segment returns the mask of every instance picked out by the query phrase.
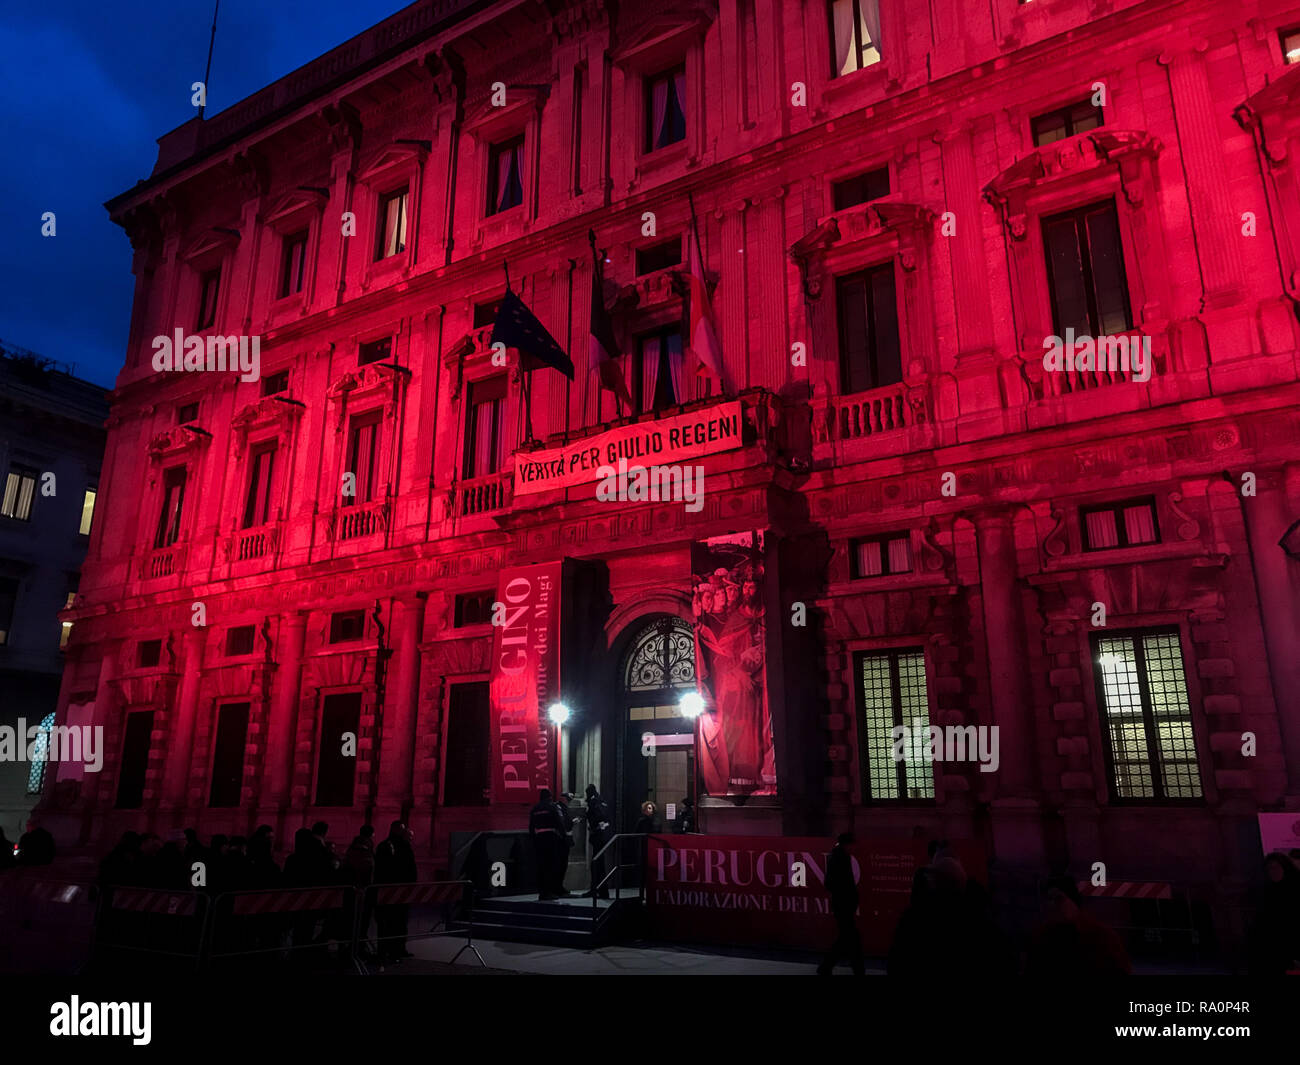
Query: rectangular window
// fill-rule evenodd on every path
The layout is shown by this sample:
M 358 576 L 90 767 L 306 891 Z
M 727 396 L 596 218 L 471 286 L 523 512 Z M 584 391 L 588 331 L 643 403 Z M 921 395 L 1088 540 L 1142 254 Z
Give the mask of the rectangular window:
M 447 806 L 486 805 L 488 801 L 490 729 L 489 684 L 485 682 L 455 684 L 450 686 L 446 744 L 447 756 L 443 792 L 443 804 Z
M 833 47 L 831 77 L 842 76 L 880 62 L 880 25 L 878 0 L 831 0 L 828 6 L 831 40 Z
M 250 528 L 266 524 L 273 519 L 274 513 L 271 507 L 276 451 L 276 444 L 268 444 L 255 449 L 251 457 L 249 481 L 242 522 L 242 528 Z
M 1300 27 L 1294 27 L 1280 31 L 1281 50 L 1284 62 L 1289 65 L 1300 63 Z
M 282 393 L 288 390 L 289 382 L 289 372 L 286 370 L 263 378 L 261 386 L 261 395 L 265 397 Z
M 1059 141 L 1077 134 L 1098 128 L 1103 125 L 1103 113 L 1101 108 L 1093 104 L 1090 99 L 1085 99 L 1031 118 L 1031 130 L 1034 147 L 1039 147 Z
M 364 632 L 364 610 L 355 610 L 333 613 L 331 617 L 329 639 L 330 644 L 355 641 L 363 638 Z
M 837 212 L 853 206 L 864 204 L 889 195 L 890 191 L 889 171 L 886 166 L 831 183 L 833 210 Z
M 357 736 L 360 720 L 361 692 L 326 695 L 322 706 L 315 802 L 316 806 L 332 806 L 347 807 L 353 804 L 354 777 L 357 758 L 355 754 L 344 754 L 344 733 Z
M 362 366 L 389 359 L 392 355 L 392 337 L 388 336 L 372 341 L 360 344 L 358 351 L 358 365 Z
M 685 67 L 679 65 L 647 79 L 645 88 L 646 110 L 646 132 L 645 149 L 648 153 L 682 141 L 686 138 L 685 97 Z
M 1043 219 L 1042 225 L 1055 334 L 1065 338 L 1067 328 L 1073 329 L 1076 337 L 1094 337 L 1126 332 L 1132 328 L 1127 285 L 1116 208 L 1112 199 Z
M 200 278 L 200 294 L 196 330 L 204 330 L 214 326 L 216 319 L 220 277 L 220 270 L 212 270 L 203 273 Z
M 498 471 L 504 463 L 503 414 L 506 391 L 506 379 L 504 374 L 470 383 L 466 433 L 464 478 L 471 479 L 486 476 Z
M 177 542 L 180 531 L 187 474 L 185 467 L 173 467 L 165 472 L 163 482 L 163 496 L 154 545 L 155 549 L 165 548 Z
M 639 276 L 678 266 L 682 263 L 682 241 L 680 235 L 672 239 L 643 248 L 637 249 L 635 253 L 635 274 Z
M 116 807 L 120 809 L 139 809 L 143 803 L 154 718 L 154 710 L 129 712 L 126 716 L 116 799 Z
M 97 494 L 97 490 L 93 488 L 87 488 L 83 495 L 83 504 L 79 526 L 79 534 L 85 536 L 89 535 L 92 527 L 93 517 Z
M 182 425 L 190 424 L 198 420 L 199 412 L 199 404 L 196 402 L 176 406 L 177 424 Z
M 489 191 L 487 214 L 493 215 L 523 204 L 522 170 L 524 140 L 522 136 L 491 147 L 489 153 Z
M 1147 631 L 1136 633 L 1093 636 L 1094 669 L 1113 800 L 1151 801 L 1194 800 L 1203 795 L 1178 631 Z
M 1154 499 L 1147 498 L 1089 508 L 1081 508 L 1081 513 L 1085 549 L 1093 551 L 1119 547 L 1126 547 L 1160 542 Z
M 861 653 L 855 656 L 861 712 L 859 720 L 859 741 L 864 801 L 934 799 L 933 766 L 925 757 L 929 736 L 929 712 L 924 654 L 921 650 L 909 649 L 877 654 Z M 894 759 L 894 727 L 908 727 L 907 741 L 900 745 L 901 759 Z
M 31 518 L 38 472 L 34 469 L 15 464 L 11 466 L 6 479 L 3 499 L 0 503 L 0 514 L 18 520 L 27 521 Z
M 363 504 L 373 501 L 376 489 L 375 482 L 377 459 L 377 441 L 380 425 L 379 414 L 368 414 L 352 418 L 349 435 L 346 471 L 355 477 L 355 494 L 343 498 L 344 505 Z
M 225 654 L 229 657 L 236 657 L 248 655 L 254 653 L 256 628 L 253 624 L 227 629 Z
M 305 258 L 309 233 L 305 230 L 284 238 L 282 254 L 280 289 L 279 294 L 281 298 L 302 292 L 304 278 Z
M 454 616 L 454 627 L 459 628 L 490 623 L 495 594 L 492 590 L 478 593 L 459 594 L 455 597 Z
M 137 667 L 142 668 L 152 668 L 158 666 L 160 662 L 162 647 L 162 639 L 151 639 L 153 640 L 140 641 L 137 645 Z
M 851 573 L 854 578 L 860 578 L 907 573 L 912 571 L 912 562 L 910 536 L 906 534 L 890 534 L 856 540 L 851 543 Z
M 33 756 L 28 773 L 28 784 L 27 791 L 29 795 L 39 795 L 43 790 L 48 762 L 50 732 L 55 727 L 56 713 L 52 711 L 41 720 L 38 733 L 33 746 Z
M 69 575 L 69 591 L 67 592 L 64 609 L 73 607 L 76 600 L 79 583 L 79 575 Z M 61 621 L 60 650 L 66 649 L 70 639 L 73 623 L 69 621 Z
M 839 278 L 836 283 L 842 390 L 847 395 L 898 383 L 902 380 L 900 337 L 897 307 L 894 268 L 892 262 L 868 270 Z
M 212 807 L 233 807 L 240 806 L 250 703 L 225 704 L 219 708 L 213 754 L 209 804 Z
M 502 300 L 494 300 L 476 304 L 473 310 L 473 328 L 477 329 L 489 327 L 494 325 L 501 305 Z
M 397 255 L 405 251 L 407 235 L 407 211 L 408 189 L 404 187 L 380 198 L 379 205 L 375 260 L 377 261 Z
M 683 345 L 680 329 L 674 326 L 637 338 L 634 372 L 634 381 L 629 382 L 638 411 L 661 411 L 685 401 L 685 391 Z
M 0 646 L 7 645 L 10 641 L 18 591 L 18 579 L 0 577 Z

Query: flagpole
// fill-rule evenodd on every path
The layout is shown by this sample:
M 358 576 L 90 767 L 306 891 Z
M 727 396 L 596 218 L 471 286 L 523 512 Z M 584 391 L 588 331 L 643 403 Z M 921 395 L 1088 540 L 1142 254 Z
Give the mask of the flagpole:
M 199 107 L 198 117 L 202 118 L 206 108 L 206 102 L 209 86 L 210 71 L 215 39 L 215 34 L 219 9 L 219 0 L 215 0 L 213 21 L 211 29 L 210 43 L 203 85 L 204 103 Z
M 593 299 L 603 299 L 603 268 L 601 264 L 601 257 L 596 245 L 596 236 L 594 228 L 589 228 L 589 243 L 591 248 L 593 260 L 593 268 L 596 278 L 593 295 Z M 598 423 L 601 419 L 603 403 L 603 386 L 597 386 L 597 407 Z M 623 417 L 621 399 L 615 391 L 616 416 L 619 420 Z

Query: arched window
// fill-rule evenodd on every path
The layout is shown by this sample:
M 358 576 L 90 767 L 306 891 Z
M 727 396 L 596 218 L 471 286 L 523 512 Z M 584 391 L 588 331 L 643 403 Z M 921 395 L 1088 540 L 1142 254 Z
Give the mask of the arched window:
M 49 712 L 40 723 L 40 729 L 33 744 L 32 759 L 29 768 L 29 776 L 27 790 L 27 794 L 40 794 L 43 790 L 49 753 L 49 737 L 55 723 L 55 712 Z
M 624 678 L 625 689 L 630 692 L 694 688 L 696 684 L 693 635 L 691 627 L 679 618 L 670 617 L 658 619 L 646 626 L 633 641 L 627 656 Z

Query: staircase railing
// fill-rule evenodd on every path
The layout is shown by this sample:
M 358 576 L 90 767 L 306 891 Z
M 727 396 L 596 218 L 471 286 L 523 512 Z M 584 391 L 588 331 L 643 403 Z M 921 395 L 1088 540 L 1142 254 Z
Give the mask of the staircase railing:
M 622 859 L 622 844 L 624 840 L 631 839 L 647 840 L 650 835 L 646 833 L 621 833 L 614 835 L 598 852 L 592 853 L 588 859 L 588 879 L 591 886 L 590 891 L 592 901 L 593 913 L 599 909 L 597 905 L 599 892 L 606 888 L 611 878 L 615 880 L 614 887 L 615 900 L 621 899 L 622 881 L 622 874 L 625 864 Z M 612 848 L 615 852 L 615 860 L 611 868 L 607 870 L 598 883 L 595 879 L 594 868 L 598 860 L 604 857 Z M 645 880 L 645 864 L 643 860 L 644 852 L 640 852 L 634 865 L 642 870 L 638 882 L 638 899 L 644 902 Z M 598 924 L 604 919 L 598 915 Z

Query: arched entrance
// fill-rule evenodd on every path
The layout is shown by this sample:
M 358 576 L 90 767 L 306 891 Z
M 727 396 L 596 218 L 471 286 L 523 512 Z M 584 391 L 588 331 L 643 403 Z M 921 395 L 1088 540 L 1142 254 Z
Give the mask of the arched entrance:
M 673 832 L 684 796 L 696 801 L 695 722 L 681 714 L 680 701 L 684 693 L 696 690 L 694 637 L 690 625 L 678 617 L 663 616 L 650 620 L 634 635 L 622 660 L 618 677 L 623 740 L 618 746 L 620 801 L 616 815 L 621 831 L 630 831 L 639 815 L 639 808 L 646 799 L 653 802 L 664 831 Z

